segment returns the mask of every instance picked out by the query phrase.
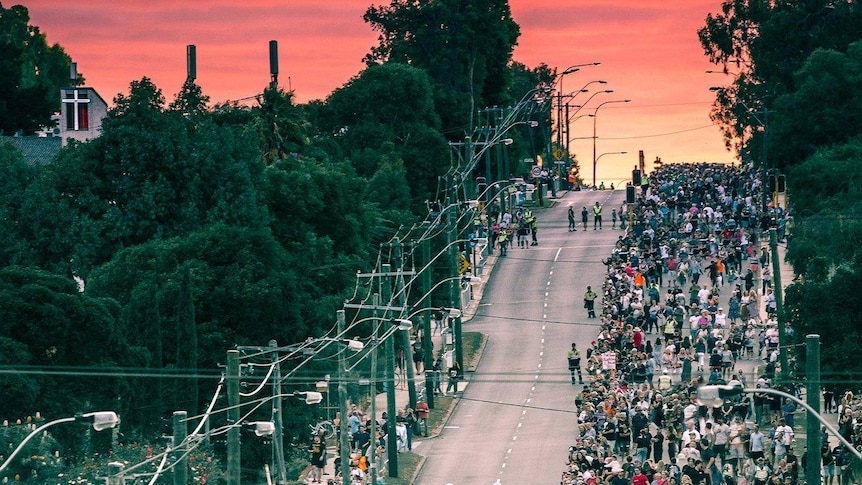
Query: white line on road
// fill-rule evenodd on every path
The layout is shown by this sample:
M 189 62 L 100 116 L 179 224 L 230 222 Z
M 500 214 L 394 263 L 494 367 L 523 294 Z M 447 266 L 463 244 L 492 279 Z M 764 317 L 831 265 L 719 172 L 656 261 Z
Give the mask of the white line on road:
M 559 247 L 553 261 L 555 262 L 557 261 L 559 256 L 562 249 L 562 246 L 560 249 Z M 553 274 L 553 272 L 550 273 Z

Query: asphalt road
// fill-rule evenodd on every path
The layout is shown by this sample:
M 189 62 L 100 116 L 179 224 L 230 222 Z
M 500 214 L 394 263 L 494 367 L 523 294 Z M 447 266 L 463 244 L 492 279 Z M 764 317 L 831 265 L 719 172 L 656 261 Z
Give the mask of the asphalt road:
M 605 270 L 601 260 L 609 255 L 621 231 L 611 229 L 610 210 L 622 204 L 626 193 L 619 191 L 569 192 L 552 208 L 534 212 L 539 219 L 538 245 L 528 249 L 512 248 L 506 257 L 498 260 L 484 293 L 477 315 L 464 326 L 464 331 L 478 331 L 488 335 L 488 342 L 476 372 L 467 376 L 469 384 L 440 437 L 422 443 L 422 452 L 427 458 L 416 483 L 428 485 L 502 484 L 554 484 L 559 482 L 576 427 L 573 401 L 578 387 L 571 384 L 565 354 L 574 341 L 583 352 L 598 333 L 598 319 L 588 319 L 583 306 L 583 294 L 588 284 L 598 291 Z M 590 209 L 597 200 L 603 205 L 604 230 L 594 232 L 591 210 L 588 231 L 568 232 L 567 207 L 572 204 L 579 220 L 582 206 Z

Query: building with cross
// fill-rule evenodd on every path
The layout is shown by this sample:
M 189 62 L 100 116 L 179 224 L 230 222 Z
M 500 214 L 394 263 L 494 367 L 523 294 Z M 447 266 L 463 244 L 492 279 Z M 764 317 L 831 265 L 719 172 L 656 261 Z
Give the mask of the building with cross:
M 108 105 L 92 87 L 67 87 L 61 89 L 61 109 L 59 127 L 59 135 L 62 140 L 62 146 L 66 145 L 70 139 L 85 141 L 97 137 L 100 133 L 102 120 L 106 117 Z
M 61 111 L 59 116 L 55 115 L 52 119 L 57 125 L 52 128 L 48 127 L 41 130 L 33 136 L 25 136 L 19 133 L 13 136 L 0 136 L 0 143 L 9 142 L 21 151 L 28 163 L 35 165 L 46 165 L 51 163 L 59 152 L 62 146 L 66 146 L 70 139 L 85 141 L 98 137 L 101 130 L 102 121 L 107 115 L 108 105 L 93 88 L 83 87 L 67 87 L 60 90 L 59 94 L 61 98 Z

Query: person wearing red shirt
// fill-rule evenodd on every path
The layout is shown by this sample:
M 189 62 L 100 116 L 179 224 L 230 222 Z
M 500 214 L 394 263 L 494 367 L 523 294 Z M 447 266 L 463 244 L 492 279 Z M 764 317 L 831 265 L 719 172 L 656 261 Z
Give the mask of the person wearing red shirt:
M 632 485 L 649 485 L 650 481 L 648 477 L 638 468 L 635 468 L 634 473 L 631 479 Z

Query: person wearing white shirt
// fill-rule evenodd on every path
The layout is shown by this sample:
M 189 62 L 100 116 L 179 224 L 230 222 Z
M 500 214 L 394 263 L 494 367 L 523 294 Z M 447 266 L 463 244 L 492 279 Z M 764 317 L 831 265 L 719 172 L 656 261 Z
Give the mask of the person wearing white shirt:
M 724 308 L 719 308 L 715 316 L 715 325 L 721 328 L 725 328 L 727 324 L 727 316 L 723 309 Z
M 695 443 L 699 441 L 701 437 L 700 433 L 695 429 L 694 423 L 693 419 L 686 419 L 686 430 L 682 433 L 681 440 L 684 447 L 688 447 L 689 444 L 693 442 Z M 685 411 L 688 407 L 684 408 L 684 414 L 685 416 Z

